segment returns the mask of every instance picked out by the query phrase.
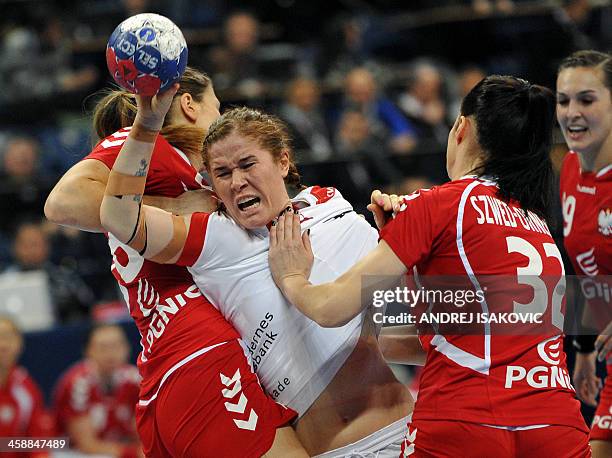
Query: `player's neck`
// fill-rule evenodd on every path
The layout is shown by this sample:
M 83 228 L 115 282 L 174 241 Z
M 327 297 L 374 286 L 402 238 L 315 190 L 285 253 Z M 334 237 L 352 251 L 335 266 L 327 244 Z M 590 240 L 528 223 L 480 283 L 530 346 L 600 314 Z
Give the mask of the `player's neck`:
M 582 172 L 587 172 L 598 173 L 598 172 L 612 163 L 612 133 L 604 141 L 601 146 L 597 151 L 583 152 L 578 152 L 579 159 Z
M 599 152 L 596 156 L 594 163 L 594 168 L 595 174 L 612 163 L 612 132 L 604 142 Z

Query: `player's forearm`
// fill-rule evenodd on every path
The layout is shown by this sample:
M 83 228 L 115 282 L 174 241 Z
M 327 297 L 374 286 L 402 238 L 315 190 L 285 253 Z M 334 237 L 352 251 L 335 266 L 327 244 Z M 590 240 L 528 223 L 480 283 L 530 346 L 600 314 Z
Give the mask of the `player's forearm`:
M 349 288 L 346 284 L 339 281 L 318 285 L 313 285 L 300 275 L 283 279 L 283 291 L 288 300 L 305 315 L 323 327 L 338 327 L 344 325 L 361 312 L 362 308 L 360 297 L 359 288 Z
M 148 172 L 157 132 L 140 128 L 135 123 L 112 168 L 100 209 L 100 219 L 103 227 L 124 243 L 128 243 L 134 238 L 139 222 L 142 201 Z

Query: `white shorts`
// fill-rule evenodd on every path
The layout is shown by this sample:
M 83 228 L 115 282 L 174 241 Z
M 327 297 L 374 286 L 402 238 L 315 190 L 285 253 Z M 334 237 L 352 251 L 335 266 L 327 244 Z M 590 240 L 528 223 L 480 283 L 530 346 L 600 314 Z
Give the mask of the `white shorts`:
M 411 420 L 411 414 L 375 432 L 360 440 L 337 449 L 326 452 L 313 458 L 347 458 L 351 457 L 368 458 L 396 458 L 400 456 L 402 444 L 406 436 L 409 424 Z

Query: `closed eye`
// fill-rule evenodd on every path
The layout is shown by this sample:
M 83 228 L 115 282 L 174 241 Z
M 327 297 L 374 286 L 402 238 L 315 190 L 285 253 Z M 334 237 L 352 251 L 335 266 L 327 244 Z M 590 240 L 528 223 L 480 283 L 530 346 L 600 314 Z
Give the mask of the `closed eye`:
M 215 176 L 221 178 L 226 177 L 230 175 L 230 172 L 226 170 L 219 170 L 221 171 L 216 171 Z

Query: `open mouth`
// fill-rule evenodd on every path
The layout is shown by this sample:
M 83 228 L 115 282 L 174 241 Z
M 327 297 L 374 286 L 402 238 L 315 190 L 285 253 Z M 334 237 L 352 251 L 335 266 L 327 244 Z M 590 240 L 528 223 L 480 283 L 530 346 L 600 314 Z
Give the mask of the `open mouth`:
M 583 126 L 568 126 L 568 128 L 567 128 L 570 133 L 579 133 L 586 132 L 587 130 L 587 128 Z
M 260 198 L 256 197 L 251 197 L 242 200 L 238 202 L 237 206 L 238 206 L 239 210 L 244 211 L 255 208 L 259 207 L 260 203 Z

